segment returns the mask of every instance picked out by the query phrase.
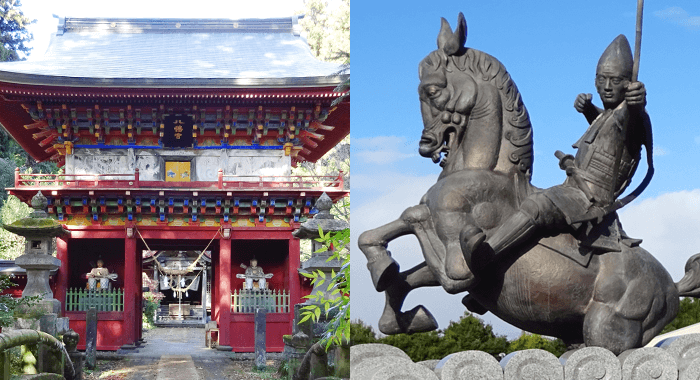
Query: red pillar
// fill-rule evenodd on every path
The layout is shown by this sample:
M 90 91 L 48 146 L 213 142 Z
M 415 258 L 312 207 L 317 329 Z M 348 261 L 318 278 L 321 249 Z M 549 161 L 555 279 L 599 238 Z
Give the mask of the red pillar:
M 57 274 L 56 283 L 56 288 L 54 298 L 59 300 L 61 303 L 61 316 L 64 316 L 66 292 L 69 282 L 68 280 L 70 275 L 69 270 L 69 265 L 68 246 L 67 241 L 60 238 L 56 238 L 57 257 L 61 262 L 61 264 Z
M 217 286 L 218 320 L 219 329 L 220 333 L 219 338 L 219 344 L 223 346 L 230 346 L 230 339 L 231 305 L 231 239 L 220 239 L 220 244 L 218 266 Z
M 137 287 L 137 277 L 140 281 L 136 256 L 136 240 L 133 238 L 125 238 L 125 245 L 124 290 L 124 301 L 123 340 L 124 344 L 134 344 L 137 339 L 136 325 L 138 320 L 137 313 L 140 313 L 140 310 L 136 310 L 139 304 L 140 291 Z
M 301 295 L 301 290 L 300 277 L 298 271 L 300 264 L 300 240 L 293 237 L 289 239 L 288 257 L 289 269 L 288 275 L 289 283 L 290 301 L 291 305 L 290 310 L 291 319 L 293 319 L 294 312 L 293 309 L 293 305 L 297 304 L 302 302 Z
M 212 252 L 212 276 L 210 280 L 211 284 L 211 297 L 210 301 L 211 305 L 211 319 L 215 321 L 219 322 L 218 305 L 218 288 L 219 290 L 218 280 L 219 276 L 220 278 L 218 260 L 219 256 L 217 252 Z
M 135 327 L 136 331 L 135 340 L 139 340 L 142 338 L 143 328 L 143 312 L 142 314 L 143 306 L 143 299 L 142 292 L 143 294 L 142 275 L 143 270 L 142 259 L 142 254 L 140 250 L 135 249 L 135 253 L 137 270 L 136 271 L 137 275 L 135 279 L 136 281 L 136 288 L 137 292 L 136 297 L 136 310 L 137 322 Z

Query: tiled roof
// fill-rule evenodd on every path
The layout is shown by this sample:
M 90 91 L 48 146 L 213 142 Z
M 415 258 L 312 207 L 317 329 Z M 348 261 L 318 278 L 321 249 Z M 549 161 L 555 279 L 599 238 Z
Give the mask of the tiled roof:
M 201 86 L 224 87 L 249 87 L 253 86 L 284 87 L 330 85 L 341 82 L 339 78 L 330 77 L 339 70 L 339 65 L 315 60 L 304 38 L 300 36 L 296 17 L 279 19 L 254 19 L 240 20 L 216 19 L 61 19 L 59 30 L 52 38 L 46 54 L 40 60 L 0 63 L 0 81 L 30 84 L 74 86 L 177 87 Z

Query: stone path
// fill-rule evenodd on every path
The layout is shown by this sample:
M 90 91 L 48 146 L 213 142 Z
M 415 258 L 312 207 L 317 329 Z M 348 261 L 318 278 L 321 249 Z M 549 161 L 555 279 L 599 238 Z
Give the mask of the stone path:
M 165 327 L 150 330 L 144 334 L 144 338 L 147 342 L 145 346 L 139 348 L 127 356 L 142 359 L 151 359 L 157 362 L 157 375 L 156 380 L 181 380 L 200 379 L 194 360 L 195 357 L 198 362 L 205 358 L 209 362 L 225 362 L 230 360 L 231 353 L 206 348 L 204 344 L 204 328 Z M 202 368 L 200 363 L 199 368 Z
M 182 379 L 203 380 L 211 379 L 222 380 L 246 380 L 277 379 L 277 376 L 267 373 L 253 373 L 252 368 L 252 354 L 237 354 L 204 348 L 204 328 L 161 327 L 149 331 L 144 334 L 144 338 L 147 342 L 144 346 L 131 350 L 120 360 L 113 360 L 103 361 L 102 370 L 86 376 L 87 380 L 98 379 L 104 376 L 111 379 L 138 380 Z M 275 369 L 278 364 L 273 361 L 268 361 L 268 366 Z
M 188 380 L 199 379 L 199 376 L 196 370 L 192 357 L 189 355 L 162 355 L 158 365 L 157 380 Z
M 158 328 L 150 330 L 144 334 L 144 338 L 147 342 L 145 346 L 139 347 L 136 352 L 128 354 L 130 356 L 137 356 L 140 358 L 155 358 L 159 359 L 163 355 L 189 355 L 195 358 L 231 358 L 231 352 L 224 352 L 213 349 L 206 348 L 204 340 L 204 328 L 195 328 L 167 327 L 165 328 Z

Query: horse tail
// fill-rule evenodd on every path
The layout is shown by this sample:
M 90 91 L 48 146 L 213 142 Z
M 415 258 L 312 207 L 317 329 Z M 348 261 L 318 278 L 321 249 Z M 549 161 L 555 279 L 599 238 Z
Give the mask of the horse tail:
M 685 266 L 685 275 L 676 285 L 680 296 L 700 298 L 700 253 L 698 253 L 689 258 Z

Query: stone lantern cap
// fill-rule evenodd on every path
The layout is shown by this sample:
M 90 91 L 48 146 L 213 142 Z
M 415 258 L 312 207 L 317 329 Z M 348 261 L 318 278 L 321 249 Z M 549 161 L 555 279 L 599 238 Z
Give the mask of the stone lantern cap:
M 314 217 L 301 224 L 299 229 L 295 230 L 292 235 L 300 239 L 314 239 L 320 237 L 319 232 L 319 225 L 324 232 L 331 232 L 340 231 L 349 227 L 348 223 L 337 219 L 329 212 L 333 205 L 331 198 L 324 192 L 314 205 L 318 212 Z
M 47 200 L 40 191 L 31 199 L 31 205 L 34 210 L 28 217 L 16 221 L 10 224 L 3 224 L 3 228 L 10 232 L 31 239 L 65 236 L 71 233 L 55 220 L 48 217 L 48 214 L 44 211 L 48 204 Z

